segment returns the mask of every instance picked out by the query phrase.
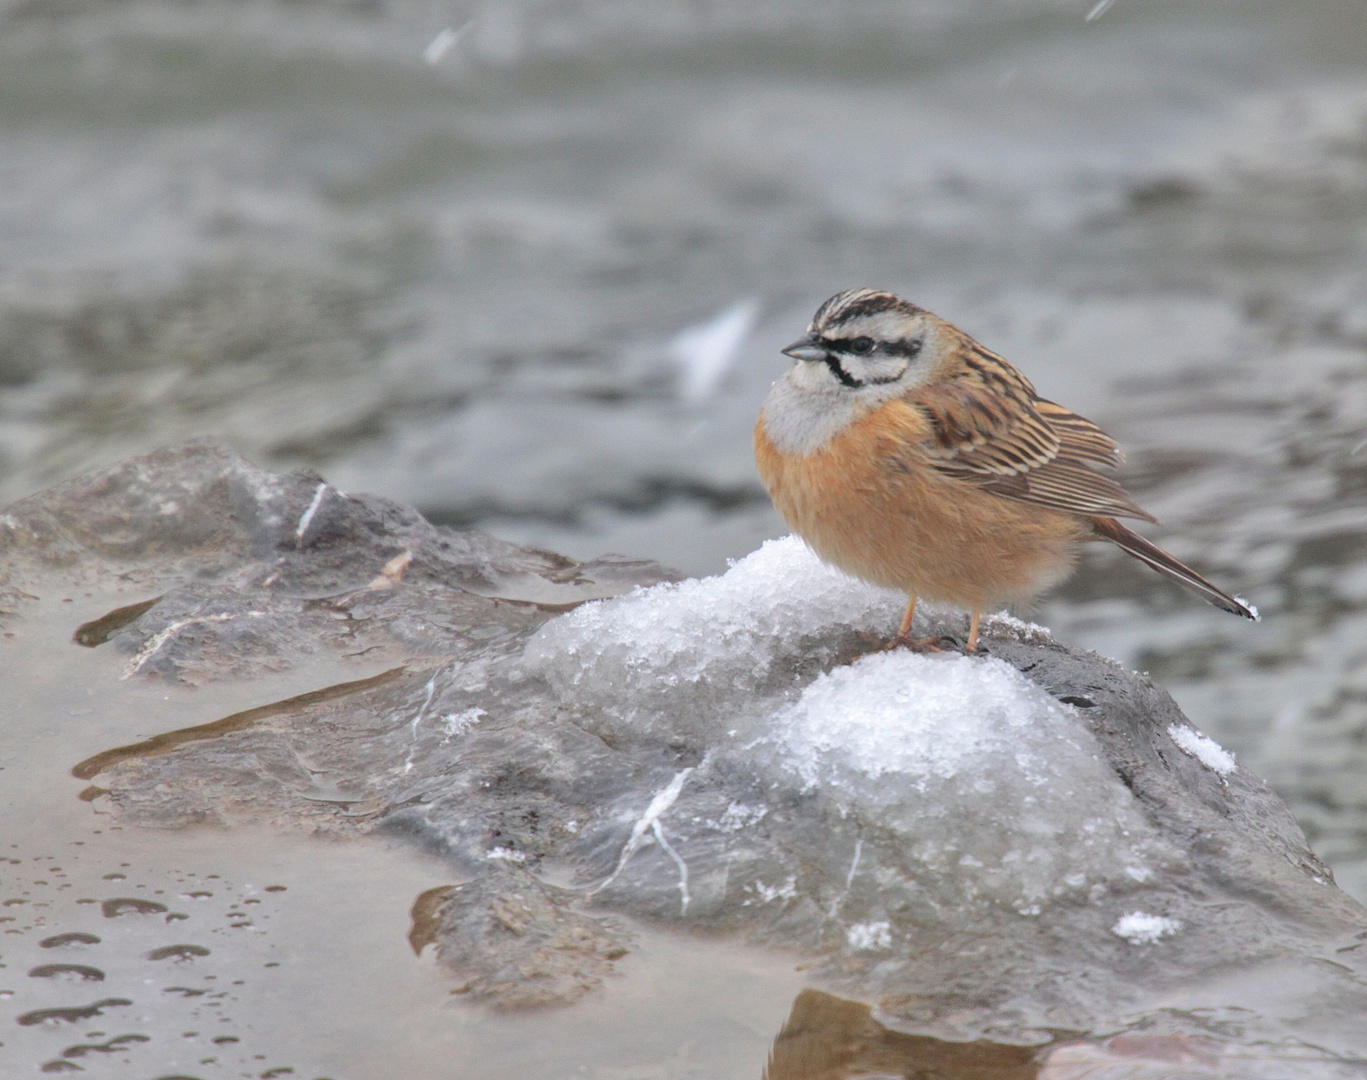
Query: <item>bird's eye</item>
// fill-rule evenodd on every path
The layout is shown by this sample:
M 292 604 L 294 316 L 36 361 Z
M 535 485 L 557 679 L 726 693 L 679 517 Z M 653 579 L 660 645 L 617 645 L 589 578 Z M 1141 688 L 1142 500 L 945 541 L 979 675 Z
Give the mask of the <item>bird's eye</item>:
M 849 349 L 851 353 L 862 356 L 870 354 L 874 348 L 874 343 L 873 339 L 867 336 L 861 336 L 852 340 L 849 344 Z

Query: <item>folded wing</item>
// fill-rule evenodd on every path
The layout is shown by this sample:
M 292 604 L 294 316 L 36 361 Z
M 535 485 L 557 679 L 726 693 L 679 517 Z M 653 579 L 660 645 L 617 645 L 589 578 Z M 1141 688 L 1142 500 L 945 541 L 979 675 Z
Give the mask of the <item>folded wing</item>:
M 937 470 L 960 479 L 971 481 L 1003 497 L 1087 516 L 1129 517 L 1152 521 L 1156 520 L 1139 507 L 1116 481 L 1095 471 L 1116 466 L 1122 459 L 1117 444 L 1091 422 L 1054 403 L 1038 397 L 1029 382 L 1001 358 L 975 346 L 961 376 L 915 389 L 904 400 L 927 420 L 932 435 L 919 446 Z

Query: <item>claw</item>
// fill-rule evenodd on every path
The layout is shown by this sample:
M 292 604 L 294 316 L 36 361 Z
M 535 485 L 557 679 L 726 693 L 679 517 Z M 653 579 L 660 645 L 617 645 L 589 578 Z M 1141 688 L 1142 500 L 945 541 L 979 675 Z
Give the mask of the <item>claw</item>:
M 883 647 L 883 651 L 893 651 L 899 648 L 904 647 L 916 653 L 930 653 L 947 651 L 941 643 L 951 640 L 941 636 L 934 636 L 917 639 L 899 635 Z

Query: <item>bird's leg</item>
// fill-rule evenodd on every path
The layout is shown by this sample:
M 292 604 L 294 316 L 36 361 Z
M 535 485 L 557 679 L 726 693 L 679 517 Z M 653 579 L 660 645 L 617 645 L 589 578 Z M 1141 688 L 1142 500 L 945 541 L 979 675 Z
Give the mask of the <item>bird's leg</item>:
M 918 599 L 917 594 L 911 594 L 895 639 L 896 643 L 910 643 L 909 635 Z
M 884 649 L 888 651 L 904 646 L 916 652 L 941 652 L 940 637 L 929 637 L 921 639 L 915 639 L 910 636 L 911 627 L 918 600 L 916 595 L 912 593 L 896 636 Z
M 977 642 L 979 634 L 980 622 L 980 613 L 975 607 L 971 614 L 968 637 L 965 648 L 965 653 L 970 654 L 977 652 Z

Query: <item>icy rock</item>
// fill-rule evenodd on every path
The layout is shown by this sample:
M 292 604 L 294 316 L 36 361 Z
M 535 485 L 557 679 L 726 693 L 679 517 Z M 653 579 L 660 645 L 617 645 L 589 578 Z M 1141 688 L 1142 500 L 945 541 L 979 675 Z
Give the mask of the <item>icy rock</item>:
M 17 502 L 0 519 L 0 551 L 8 567 L 0 582 L 0 620 L 33 602 L 23 583 L 57 570 L 76 583 L 118 575 L 154 594 L 149 608 L 97 634 L 129 657 L 124 676 L 153 676 L 189 684 L 246 676 L 308 662 L 320 645 L 336 653 L 368 651 L 369 658 L 401 660 L 494 649 L 566 607 L 674 576 L 652 563 L 610 558 L 585 564 L 474 533 L 435 528 L 412 509 L 381 498 L 339 491 L 312 472 L 270 475 L 211 443 L 198 443 L 141 457 Z
M 261 820 L 343 834 L 384 828 L 444 853 L 458 882 L 436 907 L 430 937 L 471 998 L 507 1005 L 570 1001 L 597 986 L 632 942 L 625 916 L 766 942 L 806 956 L 821 979 L 877 1001 L 883 1020 L 954 1034 L 1097 1027 L 1174 991 L 1229 1006 L 1331 1027 L 1367 1008 L 1357 957 L 1367 913 L 1336 889 L 1281 802 L 1248 769 L 1219 770 L 1171 699 L 1146 679 L 1004 615 L 985 621 L 982 656 L 881 654 L 904 599 L 843 577 L 792 539 L 771 542 L 716 578 L 680 582 L 653 565 L 612 558 L 586 564 L 435 526 L 393 502 L 338 492 L 314 474 L 267 475 L 221 450 L 195 445 L 148 456 L 17 503 L 0 520 L 11 632 L 22 649 L 26 615 L 55 582 L 117 580 L 144 598 L 79 629 L 78 641 L 122 652 L 125 682 L 242 680 L 273 667 L 347 662 L 356 677 L 175 734 L 106 752 L 76 768 L 128 821 L 154 825 Z M 917 633 L 963 638 L 961 614 L 918 614 Z M 1164 920 L 1155 945 L 1135 948 L 1136 915 Z M 1294 1001 L 1267 1006 L 1277 987 L 1295 987 Z
M 477 1000 L 494 1000 L 504 1007 L 518 1008 L 570 1003 L 597 988 L 612 970 L 612 962 L 628 953 L 629 931 L 616 919 L 588 915 L 571 909 L 572 896 L 526 873 L 494 872 L 448 889 L 435 913 L 442 927 L 438 940 L 438 957 L 461 981 L 456 991 Z

